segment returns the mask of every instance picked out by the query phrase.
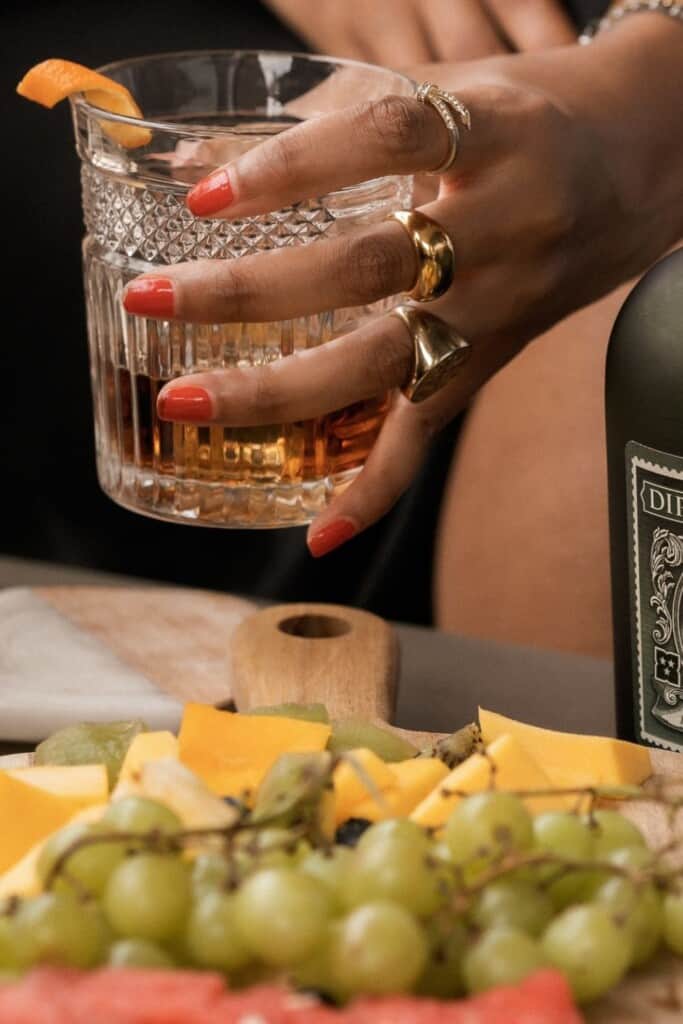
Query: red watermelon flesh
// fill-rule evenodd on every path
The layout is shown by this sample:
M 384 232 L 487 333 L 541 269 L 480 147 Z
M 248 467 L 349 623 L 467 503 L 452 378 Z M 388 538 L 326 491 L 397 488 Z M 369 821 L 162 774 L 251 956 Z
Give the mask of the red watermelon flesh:
M 0 1024 L 582 1024 L 583 1019 L 573 1005 L 569 988 L 562 975 L 553 970 L 539 972 L 518 985 L 500 988 L 469 999 L 444 1002 L 407 996 L 359 999 L 346 1009 L 337 1010 L 280 986 L 266 985 L 229 993 L 221 976 L 207 972 L 106 969 L 88 972 L 42 967 L 15 984 L 0 985 Z
M 356 1001 L 347 1011 L 348 1017 L 343 1024 L 584 1024 L 584 1019 L 574 1005 L 570 988 L 564 976 L 555 970 L 543 970 L 534 974 L 515 986 L 503 986 L 465 1000 L 443 1001 L 405 997 L 367 998 Z

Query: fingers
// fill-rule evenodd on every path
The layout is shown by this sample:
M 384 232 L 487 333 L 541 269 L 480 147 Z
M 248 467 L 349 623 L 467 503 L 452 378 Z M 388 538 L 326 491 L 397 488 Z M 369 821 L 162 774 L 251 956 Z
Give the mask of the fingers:
M 435 432 L 430 420 L 421 406 L 413 405 L 399 394 L 390 410 L 362 471 L 353 483 L 310 526 L 307 538 L 309 549 L 315 558 L 323 556 L 364 530 L 383 516 L 395 503 L 410 484 L 425 456 L 427 448 Z
M 202 323 L 233 323 L 284 320 L 334 309 L 361 306 L 411 290 L 417 278 L 418 264 L 415 250 L 406 229 L 392 220 L 357 232 L 303 246 L 293 246 L 231 260 L 202 260 L 166 267 L 161 274 L 147 274 L 129 283 L 122 296 L 125 309 L 135 315 Z M 458 275 L 452 290 L 461 292 L 463 274 L 494 257 L 505 237 L 496 216 L 489 215 L 490 203 L 483 203 L 477 188 L 465 189 L 422 208 L 424 213 L 434 218 L 451 237 Z M 516 227 L 517 218 L 513 210 L 508 217 L 511 231 Z
M 409 378 L 413 363 L 413 344 L 403 324 L 396 317 L 384 317 L 350 334 L 327 343 L 263 365 L 187 375 L 168 383 L 159 394 L 158 413 L 163 420 L 246 427 L 313 418 L 400 387 Z
M 354 36 L 365 59 L 389 67 L 403 67 L 438 59 L 421 19 L 419 9 L 421 5 L 411 0 L 373 0 L 363 6 L 362 17 L 353 20 Z
M 449 133 L 439 115 L 432 107 L 406 97 L 388 96 L 381 99 L 308 120 L 275 136 L 245 153 L 230 164 L 214 172 L 195 186 L 187 197 L 188 208 L 197 216 L 247 216 L 281 208 L 314 195 L 322 195 L 353 184 L 393 174 L 413 174 L 432 169 L 444 161 L 450 149 Z M 484 112 L 479 116 L 480 101 L 475 97 L 469 108 L 478 131 L 469 133 L 458 160 L 459 173 L 468 173 L 479 164 L 491 142 L 490 117 Z
M 457 6 L 453 4 L 453 0 L 431 0 L 424 7 L 424 17 L 429 38 L 439 60 L 468 60 L 508 52 L 508 48 L 496 29 L 495 24 L 482 4 L 480 0 L 460 0 Z M 511 0 L 502 0 L 509 4 Z
M 123 292 L 123 305 L 132 314 L 203 323 L 228 323 L 282 320 L 342 307 L 361 306 L 385 297 L 410 290 L 416 281 L 418 267 L 416 254 L 407 232 L 396 222 L 386 222 L 368 230 L 305 246 L 294 246 L 233 260 L 202 260 L 165 268 L 163 276 L 148 274 L 131 282 Z
M 576 32 L 569 18 L 555 0 L 486 0 L 487 5 L 500 24 L 501 28 L 516 50 L 523 51 L 543 49 L 554 46 L 568 45 L 576 41 Z
M 399 395 L 392 406 L 378 438 L 360 474 L 309 527 L 307 542 L 313 557 L 321 557 L 343 544 L 381 518 L 396 502 L 411 483 L 425 457 L 428 448 L 437 433 L 464 408 L 478 389 L 517 352 L 521 345 L 517 338 L 480 340 L 473 348 L 470 359 L 462 367 L 453 381 L 427 400 L 416 405 Z

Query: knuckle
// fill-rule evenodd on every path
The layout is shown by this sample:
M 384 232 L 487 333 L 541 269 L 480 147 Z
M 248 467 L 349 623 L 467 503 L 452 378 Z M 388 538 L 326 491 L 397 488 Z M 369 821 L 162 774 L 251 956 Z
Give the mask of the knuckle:
M 269 172 L 280 188 L 283 182 L 290 182 L 296 178 L 300 164 L 300 147 L 296 140 L 295 132 L 283 132 L 282 134 L 274 136 L 270 143 L 268 155 Z
M 407 98 L 398 96 L 387 96 L 369 104 L 367 111 L 367 118 L 371 132 L 378 138 L 386 151 L 393 156 L 413 156 L 421 152 L 425 146 L 425 121 L 424 112 L 419 105 Z
M 208 295 L 214 306 L 219 310 L 221 314 L 237 320 L 253 312 L 254 304 L 257 294 L 256 282 L 253 275 L 247 270 L 238 266 L 236 261 L 231 261 L 231 265 L 215 264 L 207 283 Z
M 353 304 L 360 304 L 390 295 L 400 290 L 404 272 L 404 260 L 400 249 L 380 237 L 369 236 L 350 240 L 344 260 L 347 276 L 347 284 L 346 291 Z
M 271 366 L 267 365 L 260 366 L 254 373 L 250 393 L 250 403 L 254 412 L 261 414 L 271 414 L 277 419 L 282 402 L 282 395 Z
M 378 392 L 388 391 L 400 385 L 407 377 L 413 356 L 413 342 L 409 339 L 395 339 L 384 336 L 378 343 L 371 346 L 369 350 L 369 371 L 373 384 L 377 385 Z

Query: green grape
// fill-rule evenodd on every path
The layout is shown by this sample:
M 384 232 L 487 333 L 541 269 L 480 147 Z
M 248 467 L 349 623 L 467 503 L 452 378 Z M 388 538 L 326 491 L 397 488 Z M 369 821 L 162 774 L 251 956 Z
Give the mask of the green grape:
M 591 858 L 593 849 L 593 838 L 589 827 L 584 819 L 578 815 L 566 812 L 546 812 L 533 819 L 534 849 L 571 860 L 584 861 Z M 592 871 L 580 869 L 564 871 L 560 868 L 549 865 L 536 869 L 538 879 L 549 882 L 548 893 L 556 909 L 560 910 L 571 904 L 588 900 L 603 878 Z
M 354 857 L 352 850 L 343 846 L 336 846 L 330 849 L 320 849 L 309 852 L 300 862 L 299 869 L 302 873 L 317 879 L 328 888 L 334 913 L 338 913 L 344 910 L 343 894 L 344 882 Z
M 324 994 L 336 1000 L 341 1001 L 344 995 L 334 980 L 331 963 L 331 952 L 335 938 L 339 930 L 339 925 L 337 921 L 332 921 L 316 949 L 303 961 L 292 968 L 289 973 L 290 980 L 299 990 L 308 990 Z
M 632 941 L 625 931 L 617 926 L 605 905 L 587 904 L 569 908 L 554 919 L 542 937 L 541 944 L 549 962 L 565 974 L 579 1003 L 588 1002 L 601 996 L 618 983 L 628 967 L 632 952 Z
M 39 745 L 36 749 L 33 760 L 36 765 L 80 765 L 105 764 L 111 789 L 115 785 L 127 750 L 135 736 L 147 729 L 146 724 L 140 720 L 104 723 L 82 723 L 66 727 L 54 733 Z
M 414 836 L 410 830 L 397 829 L 393 836 L 388 832 L 384 839 L 373 837 L 367 842 L 362 842 L 372 829 L 365 833 L 352 855 L 342 886 L 342 897 L 345 907 L 352 908 L 376 900 L 389 900 L 401 905 L 419 917 L 429 916 L 444 902 L 448 892 L 445 883 L 446 869 L 430 856 L 430 842 L 419 828 Z
M 497 927 L 508 927 L 518 929 L 534 937 L 539 936 L 546 928 L 553 916 L 554 910 L 552 900 L 544 891 L 528 882 L 507 879 L 490 884 L 483 890 L 474 907 L 471 916 L 473 923 L 482 929 Z
M 254 871 L 268 867 L 294 867 L 310 852 L 311 846 L 305 841 L 284 828 L 271 827 L 244 833 L 236 839 L 234 850 L 235 863 L 239 877 L 243 878 Z
M 357 908 L 341 921 L 332 941 L 330 953 L 330 964 L 335 988 L 347 996 L 363 993 L 380 994 L 411 991 L 424 969 L 429 953 L 426 935 L 414 917 L 404 908 L 388 901 L 376 901 Z
M 453 868 L 453 864 L 451 856 L 450 848 L 446 842 L 441 840 L 437 840 L 432 843 L 431 849 L 431 853 L 434 859 L 447 867 Z
M 368 849 L 375 843 L 383 843 L 388 840 L 394 841 L 405 840 L 421 847 L 427 855 L 431 851 L 432 845 L 427 832 L 423 828 L 407 818 L 395 818 L 381 821 L 370 826 L 361 836 L 355 848 L 356 850 L 361 851 Z
M 577 870 L 567 870 L 549 884 L 546 889 L 556 911 L 560 912 L 573 905 L 592 901 L 597 890 L 606 878 L 602 872 L 586 869 Z
M 120 939 L 110 947 L 106 961 L 108 966 L 119 968 L 148 968 L 155 969 L 162 968 L 173 969 L 175 965 L 174 961 L 165 949 L 155 943 L 142 939 Z
M 101 821 L 112 830 L 138 834 L 147 834 L 157 832 L 172 834 L 182 830 L 182 823 L 177 815 L 169 808 L 163 804 L 145 797 L 131 796 L 117 800 L 110 804 Z
M 64 863 L 64 869 L 55 880 L 53 890 L 71 889 L 78 893 L 79 887 L 92 894 L 99 896 L 104 890 L 107 881 L 114 868 L 125 858 L 125 846 L 121 843 L 104 841 L 85 846 L 71 854 Z M 89 824 L 77 823 L 65 827 L 48 839 L 42 849 L 37 862 L 36 870 L 41 883 L 45 885 L 54 865 L 67 849 L 79 840 L 111 832 L 111 827 L 101 822 Z
M 282 703 L 274 705 L 254 707 L 245 713 L 250 716 L 283 717 L 324 724 L 328 724 L 330 720 L 326 706 L 322 703 L 307 703 L 303 704 L 289 703 Z
M 512 794 L 495 791 L 491 791 L 464 798 L 450 815 L 445 828 L 445 839 L 449 846 L 453 862 L 457 865 L 484 865 L 513 850 L 525 851 L 532 845 L 533 836 L 531 819 L 522 802 Z
M 616 811 L 608 810 L 598 810 L 593 812 L 591 816 L 586 818 L 593 837 L 593 856 L 597 859 L 603 859 L 611 852 L 617 849 L 631 846 L 638 847 L 646 846 L 645 838 L 635 824 Z
M 663 935 L 665 943 L 670 950 L 683 957 L 683 896 L 678 892 L 670 892 L 665 895 L 663 905 Z
M 102 961 L 110 934 L 99 908 L 78 901 L 70 892 L 49 892 L 22 903 L 14 919 L 13 937 L 15 958 L 21 968 L 46 963 L 83 968 L 93 967 Z
M 386 762 L 396 762 L 409 759 L 419 754 L 417 748 L 397 734 L 366 721 L 350 720 L 333 722 L 331 734 L 326 748 L 333 754 L 340 754 L 354 749 L 365 748 L 372 750 L 376 755 Z
M 0 914 L 0 971 L 10 970 L 11 971 L 19 967 L 20 965 L 15 948 L 15 932 L 14 917 L 7 914 Z
M 234 908 L 236 924 L 249 951 L 269 965 L 286 967 L 299 963 L 311 954 L 322 939 L 331 913 L 331 901 L 326 886 L 315 879 L 289 868 L 269 868 L 251 875 L 236 892 Z
M 467 944 L 467 932 L 463 923 L 458 919 L 442 922 L 435 918 L 427 926 L 427 937 L 429 948 L 429 957 L 415 988 L 416 994 L 442 999 L 451 999 L 464 994 L 464 981 L 462 975 L 462 963 Z
M 250 954 L 235 924 L 235 899 L 233 895 L 217 891 L 204 893 L 193 905 L 187 923 L 185 937 L 186 949 L 192 963 L 198 966 L 230 972 L 246 965 L 251 958 Z
M 584 819 L 575 814 L 556 811 L 551 811 L 535 816 L 532 825 L 533 829 L 534 845 L 537 850 L 552 853 L 564 858 L 584 860 L 590 857 L 593 847 L 593 835 Z
M 292 752 L 281 755 L 272 766 L 261 783 L 251 817 L 254 823 L 266 822 L 285 828 L 295 825 L 303 825 L 321 833 L 325 831 L 325 809 L 333 799 L 332 780 L 332 757 L 327 751 L 309 753 Z
M 185 865 L 178 857 L 149 853 L 143 853 L 128 858 L 119 865 L 110 877 L 105 889 L 103 904 L 107 917 L 115 932 L 124 937 L 147 939 L 153 941 L 170 940 L 181 932 L 190 908 L 191 888 L 189 873 Z
M 228 889 L 231 879 L 231 865 L 227 856 L 217 853 L 209 852 L 199 854 L 193 862 L 191 873 L 191 882 L 194 896 L 197 898 L 209 891 Z
M 597 888 L 594 898 L 597 902 L 605 904 L 611 912 L 616 923 L 626 931 L 631 939 L 633 950 L 630 965 L 636 967 L 642 966 L 653 956 L 661 943 L 664 926 L 664 918 L 662 897 L 651 883 L 638 885 L 623 877 L 611 875 Z M 618 865 L 637 869 L 652 865 L 652 857 L 649 851 L 642 847 L 627 847 L 613 852 L 608 857 L 609 861 Z
M 510 985 L 515 984 L 538 969 L 547 965 L 547 961 L 540 943 L 523 931 L 510 927 L 493 927 L 483 933 L 476 943 L 467 950 L 463 958 L 462 971 L 468 993 L 480 992 L 499 985 Z

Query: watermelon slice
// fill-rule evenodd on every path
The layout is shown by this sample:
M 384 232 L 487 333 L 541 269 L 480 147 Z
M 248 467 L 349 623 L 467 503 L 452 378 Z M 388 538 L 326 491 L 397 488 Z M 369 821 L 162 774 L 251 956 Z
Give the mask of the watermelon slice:
M 344 1024 L 584 1024 L 584 1018 L 574 1006 L 570 988 L 563 975 L 554 970 L 541 970 L 514 986 L 502 986 L 466 1000 L 441 1001 L 408 997 L 388 997 L 380 999 L 362 999 L 357 1001 L 346 1011 Z
M 516 986 L 505 986 L 466 1000 L 440 1001 L 404 996 L 359 999 L 347 1008 L 339 1010 L 323 1005 L 314 998 L 278 986 L 266 985 L 229 993 L 221 976 L 207 972 L 113 969 L 84 972 L 49 967 L 34 970 L 17 983 L 0 985 L 0 1024 L 436 1024 L 583 1024 L 583 1019 L 574 1006 L 568 985 L 562 975 L 553 970 L 540 971 Z

